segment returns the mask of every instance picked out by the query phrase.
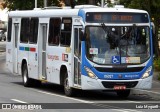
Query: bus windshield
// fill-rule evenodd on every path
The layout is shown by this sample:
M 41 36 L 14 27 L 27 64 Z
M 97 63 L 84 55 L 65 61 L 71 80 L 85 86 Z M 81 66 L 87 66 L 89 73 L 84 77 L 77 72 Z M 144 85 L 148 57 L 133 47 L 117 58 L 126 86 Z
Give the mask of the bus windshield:
M 102 25 L 104 26 L 87 26 L 86 29 L 86 55 L 89 60 L 95 63 L 100 64 L 107 64 L 105 65 L 112 64 L 138 64 L 146 62 L 149 57 L 150 57 L 150 53 L 149 31 L 149 27 L 147 26 L 108 26 Z

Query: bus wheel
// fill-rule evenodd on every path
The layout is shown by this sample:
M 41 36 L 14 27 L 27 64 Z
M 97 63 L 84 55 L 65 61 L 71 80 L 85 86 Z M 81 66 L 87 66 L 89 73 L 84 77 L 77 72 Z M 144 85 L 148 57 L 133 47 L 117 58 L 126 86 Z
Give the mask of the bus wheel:
M 65 95 L 70 97 L 74 95 L 74 88 L 69 87 L 69 85 L 68 74 L 66 72 L 64 79 L 64 89 Z
M 121 98 L 127 98 L 130 94 L 130 90 L 118 90 L 120 91 L 116 91 L 118 96 Z
M 27 87 L 31 86 L 32 78 L 31 80 L 28 76 L 28 71 L 27 64 L 24 64 L 23 68 L 22 71 L 23 69 L 22 73 L 22 77 L 24 86 Z

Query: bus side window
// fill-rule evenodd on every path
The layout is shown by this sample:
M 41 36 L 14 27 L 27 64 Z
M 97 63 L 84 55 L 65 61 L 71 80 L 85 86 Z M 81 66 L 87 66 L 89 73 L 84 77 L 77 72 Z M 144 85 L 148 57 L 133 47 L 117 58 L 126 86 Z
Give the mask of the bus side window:
M 10 42 L 11 41 L 11 37 L 12 27 L 12 18 L 9 18 L 8 23 L 8 30 L 7 34 L 8 32 L 7 37 L 7 41 Z
M 31 18 L 30 23 L 30 32 L 29 43 L 34 44 L 38 43 L 37 42 L 38 31 L 38 27 L 39 19 L 37 18 Z
M 59 45 L 60 32 L 61 20 L 60 18 L 52 18 L 50 19 L 49 28 L 49 33 L 48 44 L 51 45 Z
M 22 18 L 21 23 L 21 27 L 20 40 L 21 43 L 28 43 L 29 35 L 30 37 L 30 19 L 28 18 Z
M 70 46 L 71 41 L 71 37 L 72 23 L 72 18 L 63 18 L 62 20 L 62 24 L 64 24 L 64 26 L 65 27 L 61 28 L 61 36 L 60 41 L 62 46 Z

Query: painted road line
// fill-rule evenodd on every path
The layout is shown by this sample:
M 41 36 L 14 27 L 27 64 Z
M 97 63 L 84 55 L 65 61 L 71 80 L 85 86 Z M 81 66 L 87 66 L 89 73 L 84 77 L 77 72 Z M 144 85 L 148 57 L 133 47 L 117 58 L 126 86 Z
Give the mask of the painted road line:
M 133 101 L 129 100 L 125 100 L 131 103 L 142 103 L 144 102 Z
M 28 103 L 17 99 L 11 99 L 11 100 L 16 102 L 21 103 L 27 104 Z
M 60 95 L 52 93 L 41 91 L 36 91 L 43 94 L 45 94 L 55 96 L 61 97 L 64 98 L 73 100 L 78 101 L 83 103 L 87 103 L 93 105 L 94 106 L 103 107 L 104 109 L 107 108 L 115 108 L 110 110 L 113 110 L 121 112 L 143 112 L 141 111 L 130 109 L 126 109 L 119 107 L 107 105 L 99 104 L 98 103 L 89 101 L 77 99 L 76 98 L 72 98 L 65 96 Z
M 37 92 L 49 95 L 56 96 L 64 98 L 73 100 L 78 101 L 84 103 L 93 103 L 95 102 L 85 101 L 87 100 L 82 100 L 74 98 L 69 97 L 56 94 L 42 91 L 37 91 Z

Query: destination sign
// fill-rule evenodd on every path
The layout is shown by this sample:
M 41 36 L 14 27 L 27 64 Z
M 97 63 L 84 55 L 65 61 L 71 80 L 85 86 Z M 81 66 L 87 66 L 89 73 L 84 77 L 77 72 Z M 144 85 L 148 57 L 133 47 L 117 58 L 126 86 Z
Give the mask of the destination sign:
M 116 13 L 118 12 L 114 13 L 116 12 L 98 12 L 100 13 L 96 12 L 97 13 L 93 12 L 89 12 L 87 13 L 86 14 L 86 22 L 93 23 L 148 23 L 149 21 L 148 15 L 145 13 L 127 13 L 123 12 L 122 14 L 122 12 Z

